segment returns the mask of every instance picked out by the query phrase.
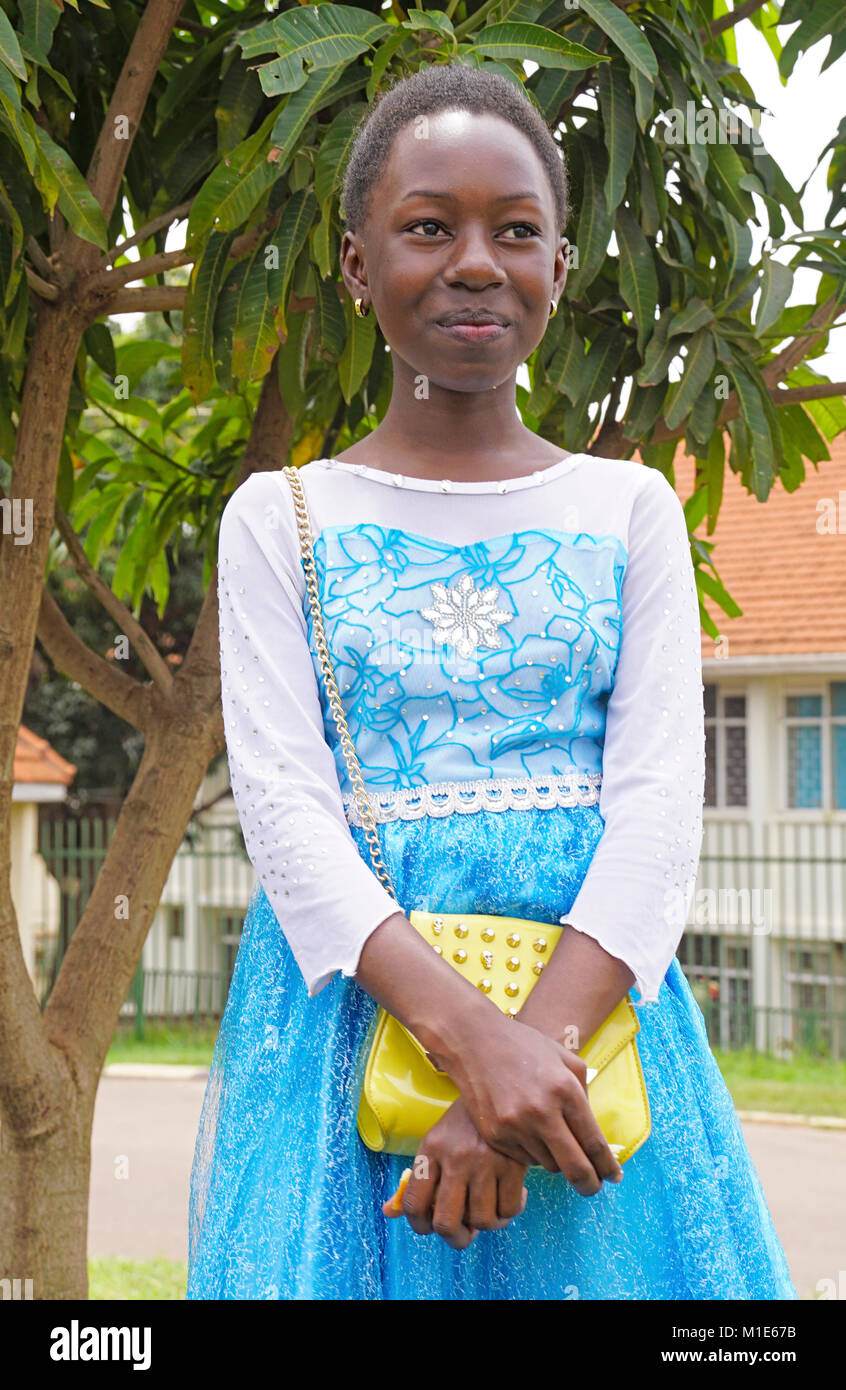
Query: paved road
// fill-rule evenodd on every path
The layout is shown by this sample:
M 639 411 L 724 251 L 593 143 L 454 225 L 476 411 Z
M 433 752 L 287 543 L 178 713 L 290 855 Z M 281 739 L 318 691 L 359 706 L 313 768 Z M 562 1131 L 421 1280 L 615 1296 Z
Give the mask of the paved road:
M 162 1254 L 175 1259 L 187 1260 L 187 1215 L 189 1176 L 205 1081 L 203 1075 L 181 1079 L 102 1078 L 94 1119 L 92 1191 L 89 1236 L 91 1255 L 122 1255 L 140 1259 Z M 846 1300 L 846 1132 L 744 1122 L 744 1135 L 759 1174 L 800 1297 L 813 1297 L 819 1280 L 830 1279 Z

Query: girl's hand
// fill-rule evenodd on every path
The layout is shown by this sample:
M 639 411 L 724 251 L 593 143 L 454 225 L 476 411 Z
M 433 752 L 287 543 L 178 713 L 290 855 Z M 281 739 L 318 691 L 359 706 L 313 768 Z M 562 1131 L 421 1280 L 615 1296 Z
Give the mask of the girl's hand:
M 423 1138 L 399 1207 L 394 1207 L 392 1198 L 382 1206 L 387 1217 L 405 1216 L 417 1235 L 437 1234 L 453 1249 L 462 1250 L 469 1246 L 481 1230 L 500 1230 L 525 1209 L 527 1192 L 524 1186 L 525 1166 L 492 1149 L 481 1137 L 462 1102 L 459 1098 Z
M 587 1068 L 582 1058 L 547 1035 L 491 1009 L 486 1026 L 465 1037 L 463 1045 L 441 1063 L 456 1085 L 473 1125 L 487 1145 L 521 1165 L 539 1164 L 551 1172 L 561 1172 L 582 1196 L 598 1193 L 604 1179 L 619 1181 L 623 1172 L 601 1131 L 587 1098 Z

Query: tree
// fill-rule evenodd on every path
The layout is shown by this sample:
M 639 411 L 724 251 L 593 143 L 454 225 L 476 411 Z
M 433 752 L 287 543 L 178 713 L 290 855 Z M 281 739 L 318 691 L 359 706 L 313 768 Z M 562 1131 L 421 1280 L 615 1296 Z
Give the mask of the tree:
M 734 61 L 732 26 L 745 14 L 765 32 L 784 77 L 821 28 L 797 1 L 745 4 L 728 14 L 724 0 L 582 1 L 454 1 L 425 11 L 367 5 L 287 5 L 270 20 L 258 0 L 237 5 L 159 0 L 79 11 L 23 0 L 0 9 L 0 261 L 5 342 L 0 360 L 0 454 L 6 459 L 0 556 L 0 974 L 0 1274 L 33 1277 L 36 1298 L 84 1297 L 90 1127 L 100 1067 L 206 766 L 222 749 L 214 553 L 224 499 L 251 472 L 334 452 L 374 427 L 391 395 L 390 356 L 372 318 L 356 319 L 337 270 L 342 223 L 337 199 L 352 133 L 366 105 L 392 75 L 451 60 L 492 67 L 525 90 L 557 129 L 573 178 L 575 264 L 569 295 L 528 364 L 530 384 L 518 397 L 527 424 L 565 447 L 643 457 L 669 474 L 679 438 L 700 462 L 687 513 L 691 530 L 718 511 L 729 433 L 729 465 L 763 501 L 777 476 L 790 489 L 846 422 L 842 391 L 806 365 L 844 314 L 843 198 L 835 177 L 827 225 L 805 233 L 797 194 L 734 108 L 761 109 Z M 143 737 L 144 749 L 94 891 L 73 937 L 42 1015 L 26 974 L 8 891 L 12 756 L 36 634 L 52 663 Z M 44 577 L 48 565 L 70 564 L 141 663 L 146 679 L 119 668 L 72 628 Z M 207 593 L 181 663 L 172 670 L 155 624 L 139 621 L 146 595 L 162 617 L 183 552 L 202 556 Z M 130 310 L 162 315 L 168 331 L 153 339 L 114 341 L 108 317 Z M 703 540 L 692 547 L 706 626 L 705 596 L 729 606 Z M 797 265 L 820 270 L 816 303 L 785 308 Z M 830 62 L 846 45 L 846 17 L 827 4 Z M 165 251 L 168 227 L 187 217 L 185 249 Z M 766 224 L 765 250 L 753 262 L 750 222 Z M 842 171 L 844 129 L 832 141 L 832 172 Z M 774 26 L 799 21 L 783 49 Z M 28 513 L 32 538 L 18 545 Z M 157 384 L 138 389 L 153 366 Z

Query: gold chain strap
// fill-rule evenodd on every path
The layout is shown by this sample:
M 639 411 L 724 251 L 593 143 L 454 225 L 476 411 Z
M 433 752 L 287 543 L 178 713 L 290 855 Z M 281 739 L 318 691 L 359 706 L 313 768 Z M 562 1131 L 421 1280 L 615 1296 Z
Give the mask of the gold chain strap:
M 374 817 L 348 728 L 338 689 L 323 623 L 313 548 L 312 531 L 308 509 L 297 467 L 289 465 L 283 468 L 293 492 L 301 548 L 306 574 L 306 583 L 312 616 L 315 640 L 328 694 L 369 847 L 375 871 L 382 884 L 397 902 L 396 894 L 382 858 L 380 845 Z

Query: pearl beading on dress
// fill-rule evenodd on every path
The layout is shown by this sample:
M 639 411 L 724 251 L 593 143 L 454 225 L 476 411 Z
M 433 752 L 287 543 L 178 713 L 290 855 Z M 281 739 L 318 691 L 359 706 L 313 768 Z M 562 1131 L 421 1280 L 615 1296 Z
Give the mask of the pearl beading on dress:
M 561 474 L 563 464 L 568 463 L 573 470 L 585 456 L 576 452 L 543 469 L 534 470 L 531 474 L 499 481 L 487 480 L 486 485 L 502 494 L 549 481 L 547 475 L 554 471 L 557 477 Z M 379 475 L 381 471 L 366 465 L 350 463 L 332 458 L 327 458 L 314 461 L 328 468 L 349 470 L 360 476 L 374 477 L 381 482 Z M 408 480 L 412 487 L 423 482 L 426 487 L 437 488 L 442 492 L 452 492 L 456 486 L 453 480 L 446 478 L 435 480 L 422 480 L 412 476 Z M 384 470 L 386 482 L 393 486 L 402 487 L 406 485 L 406 476 Z M 466 491 L 466 481 L 475 489 L 474 480 L 462 480 L 458 484 L 458 491 Z
M 500 811 L 535 807 L 547 809 L 556 806 L 587 806 L 599 804 L 602 773 L 592 774 L 572 770 L 552 777 L 505 778 L 434 782 L 416 787 L 377 792 L 366 788 L 376 822 L 382 823 L 396 819 L 415 820 L 425 816 L 442 817 L 457 813 L 466 814 L 481 811 Z M 343 793 L 343 802 L 348 822 L 359 826 L 363 824 L 352 793 Z

